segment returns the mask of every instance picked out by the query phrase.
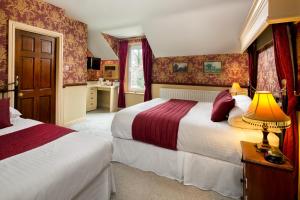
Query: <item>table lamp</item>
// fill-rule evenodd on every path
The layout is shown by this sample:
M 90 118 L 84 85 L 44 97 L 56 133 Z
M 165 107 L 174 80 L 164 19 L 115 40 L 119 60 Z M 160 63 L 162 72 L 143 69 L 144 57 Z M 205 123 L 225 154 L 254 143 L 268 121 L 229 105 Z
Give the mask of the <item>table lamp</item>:
M 249 107 L 247 112 L 243 115 L 242 119 L 243 121 L 252 125 L 262 127 L 263 138 L 262 143 L 257 144 L 258 151 L 266 152 L 271 148 L 268 141 L 267 137 L 269 133 L 268 129 L 272 128 L 276 128 L 283 129 L 287 128 L 291 125 L 291 121 L 289 117 L 283 112 L 275 100 L 271 92 L 265 91 L 255 92 L 255 94 L 253 99 Z
M 231 95 L 237 95 L 238 93 L 242 91 L 242 89 L 239 84 L 238 82 L 233 82 L 232 86 L 230 90 Z

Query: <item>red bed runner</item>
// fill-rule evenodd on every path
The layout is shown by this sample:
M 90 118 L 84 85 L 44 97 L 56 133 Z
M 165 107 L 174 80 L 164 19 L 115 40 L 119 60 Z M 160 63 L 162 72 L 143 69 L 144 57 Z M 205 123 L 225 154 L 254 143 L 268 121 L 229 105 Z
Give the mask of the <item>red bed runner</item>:
M 75 131 L 70 129 L 50 124 L 41 124 L 24 129 L 15 132 L 0 136 L 0 160 L 28 151 L 41 146 L 45 144 L 49 143 L 61 137 Z
M 132 125 L 132 136 L 134 140 L 136 140 L 173 150 L 177 150 L 177 142 L 178 130 L 180 121 L 190 110 L 198 102 L 194 101 L 172 99 L 168 101 L 138 114 L 135 118 Z

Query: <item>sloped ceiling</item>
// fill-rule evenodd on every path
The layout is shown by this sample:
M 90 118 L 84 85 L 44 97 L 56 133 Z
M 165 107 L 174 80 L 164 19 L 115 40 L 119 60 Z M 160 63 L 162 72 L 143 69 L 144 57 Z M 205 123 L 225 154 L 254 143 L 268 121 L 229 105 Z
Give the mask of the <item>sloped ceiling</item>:
M 239 36 L 243 26 L 244 22 L 253 0 L 125 0 L 54 0 L 45 0 L 48 2 L 65 9 L 67 14 L 76 19 L 88 24 L 89 36 L 89 48 L 93 54 L 106 59 L 115 59 L 115 55 L 101 35 L 102 32 L 121 38 L 132 37 L 142 35 L 146 35 L 156 57 L 192 55 L 228 53 L 235 53 L 240 52 L 240 47 Z
M 93 54 L 93 56 L 98 57 L 99 57 L 104 60 L 113 60 L 118 59 L 117 55 L 115 53 L 108 43 L 107 42 L 101 33 L 101 32 L 94 30 L 89 30 L 88 33 L 88 48 Z

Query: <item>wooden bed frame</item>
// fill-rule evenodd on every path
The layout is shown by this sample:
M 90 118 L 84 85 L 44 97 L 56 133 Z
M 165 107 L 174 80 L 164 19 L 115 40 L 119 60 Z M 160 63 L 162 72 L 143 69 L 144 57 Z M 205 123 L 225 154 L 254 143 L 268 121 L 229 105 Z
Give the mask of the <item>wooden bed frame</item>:
M 17 105 L 18 101 L 17 102 L 18 92 L 19 82 L 17 78 L 16 78 L 15 82 L 10 83 L 0 86 L 0 89 L 1 99 L 5 98 L 5 94 L 8 94 L 10 92 L 14 92 L 14 102 L 15 102 L 14 106 L 16 109 Z

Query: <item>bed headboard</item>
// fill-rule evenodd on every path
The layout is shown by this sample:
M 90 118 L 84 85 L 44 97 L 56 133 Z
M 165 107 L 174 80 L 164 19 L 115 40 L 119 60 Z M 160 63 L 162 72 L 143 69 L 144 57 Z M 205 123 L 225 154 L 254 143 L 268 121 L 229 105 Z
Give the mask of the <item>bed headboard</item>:
M 199 90 L 182 89 L 166 88 L 160 88 L 160 97 L 162 98 L 166 98 L 168 99 L 173 98 L 187 100 L 192 100 L 204 102 L 213 102 L 215 98 L 218 94 L 220 91 Z
M 16 77 L 16 81 L 12 83 L 10 83 L 3 85 L 0 86 L 0 99 L 6 98 L 10 96 L 7 95 L 11 92 L 14 92 L 14 97 L 15 97 L 14 101 L 15 103 L 14 105 L 16 108 L 17 104 L 17 98 L 19 82 L 17 78 Z

